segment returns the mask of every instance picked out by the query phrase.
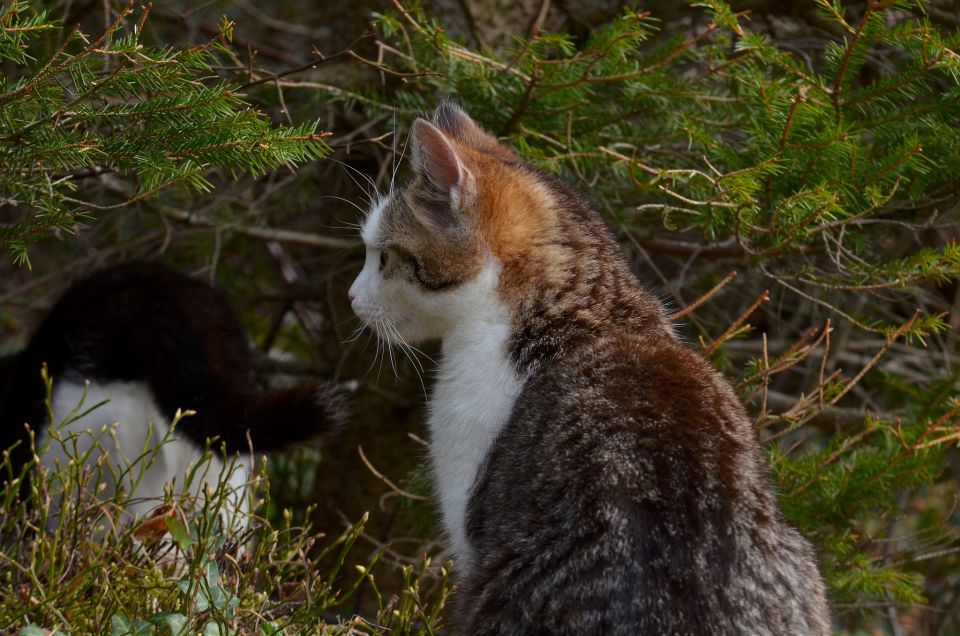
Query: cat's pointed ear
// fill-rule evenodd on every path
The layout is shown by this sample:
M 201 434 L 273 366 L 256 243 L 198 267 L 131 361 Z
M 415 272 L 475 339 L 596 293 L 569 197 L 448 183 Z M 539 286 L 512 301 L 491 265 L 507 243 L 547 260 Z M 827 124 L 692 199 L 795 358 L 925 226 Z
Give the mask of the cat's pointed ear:
M 468 142 L 483 136 L 487 136 L 480 126 L 460 107 L 452 101 L 442 101 L 435 110 L 432 120 L 436 126 L 453 137 Z
M 473 197 L 475 186 L 473 175 L 454 145 L 440 129 L 424 119 L 418 119 L 413 123 L 412 136 L 412 154 L 414 171 L 426 179 L 440 197 L 448 202 L 452 213 L 459 213 L 469 204 Z
M 503 159 L 512 159 L 516 156 L 509 148 L 499 143 L 497 139 L 488 133 L 464 110 L 453 101 L 442 101 L 435 111 L 432 120 L 435 125 L 454 139 L 467 146 L 499 157 Z

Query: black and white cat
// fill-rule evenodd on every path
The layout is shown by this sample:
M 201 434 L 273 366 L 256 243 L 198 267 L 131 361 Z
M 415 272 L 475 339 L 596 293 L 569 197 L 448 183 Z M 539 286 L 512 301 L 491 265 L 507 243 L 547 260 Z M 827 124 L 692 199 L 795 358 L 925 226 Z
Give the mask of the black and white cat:
M 71 286 L 49 312 L 24 350 L 0 363 L 0 450 L 12 448 L 13 467 L 22 466 L 31 456 L 27 427 L 33 430 L 41 462 L 51 468 L 100 444 L 114 466 L 122 466 L 147 451 L 156 454 L 139 476 L 124 475 L 125 484 L 107 483 L 108 495 L 122 484 L 133 497 L 125 511 L 141 517 L 157 505 L 168 482 L 184 483 L 186 473 L 200 460 L 210 439 L 215 450 L 223 443 L 228 454 L 240 454 L 229 479 L 232 491 L 242 494 L 251 450 L 258 453 L 282 449 L 336 430 L 346 418 L 346 400 L 333 384 L 304 386 L 262 394 L 255 389 L 248 340 L 228 301 L 219 291 L 157 263 L 136 261 L 107 269 Z M 44 363 L 53 382 L 50 405 L 56 426 L 82 402 L 78 417 L 66 422 L 57 435 L 70 443 L 48 443 L 50 423 L 40 371 Z M 190 490 L 196 495 L 204 484 L 218 480 L 224 464 L 216 452 Z M 168 443 L 161 444 L 178 409 L 193 410 L 197 414 L 181 419 Z M 104 453 L 97 448 L 86 461 L 95 463 Z M 83 412 L 103 401 L 103 406 Z

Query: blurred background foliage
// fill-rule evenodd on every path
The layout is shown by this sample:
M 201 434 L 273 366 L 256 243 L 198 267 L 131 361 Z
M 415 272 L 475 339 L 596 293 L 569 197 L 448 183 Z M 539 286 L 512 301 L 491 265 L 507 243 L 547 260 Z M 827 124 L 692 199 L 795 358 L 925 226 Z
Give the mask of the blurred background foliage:
M 108 0 L 3 3 L 0 55 L 0 236 L 7 257 L 0 264 L 0 320 L 6 352 L 21 347 L 41 315 L 71 280 L 111 263 L 134 258 L 160 259 L 224 289 L 237 307 L 260 354 L 256 368 L 265 385 L 334 377 L 353 393 L 354 423 L 320 452 L 305 450 L 272 459 L 269 519 L 292 515 L 335 537 L 367 511 L 371 513 L 349 557 L 361 565 L 377 552 L 380 593 L 403 584 L 399 566 L 419 566 L 429 553 L 437 582 L 445 556 L 424 470 L 423 409 L 436 349 L 413 361 L 385 351 L 357 329 L 344 294 L 363 260 L 355 229 L 369 198 L 406 175 L 403 152 L 410 123 L 449 96 L 530 161 L 577 186 L 604 212 L 640 277 L 664 298 L 684 335 L 736 381 L 766 444 L 785 512 L 817 546 L 840 633 L 949 634 L 960 632 L 960 553 L 957 446 L 960 435 L 960 246 L 960 1 L 711 0 L 703 3 L 533 0 L 334 1 L 325 3 L 173 0 L 148 9 Z M 343 614 L 377 615 L 373 595 L 360 588 Z

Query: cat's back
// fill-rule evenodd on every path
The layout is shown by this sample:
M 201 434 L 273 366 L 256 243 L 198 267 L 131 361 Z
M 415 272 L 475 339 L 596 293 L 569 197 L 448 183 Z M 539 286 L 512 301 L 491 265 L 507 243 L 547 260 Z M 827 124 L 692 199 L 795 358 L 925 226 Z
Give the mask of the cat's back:
M 530 378 L 518 398 L 511 419 L 495 443 L 471 501 L 468 531 L 475 547 L 477 568 L 467 578 L 461 599 L 473 633 L 626 634 L 822 634 L 830 632 L 822 587 L 810 546 L 780 518 L 752 426 L 728 383 L 700 356 L 672 338 L 612 334 L 571 351 Z
M 27 356 L 40 357 L 53 366 L 60 364 L 102 377 L 123 378 L 138 375 L 136 349 L 130 342 L 143 340 L 172 351 L 194 348 L 213 356 L 211 348 L 226 345 L 239 349 L 245 342 L 242 328 L 226 298 L 218 290 L 157 262 L 135 261 L 110 267 L 79 281 L 67 289 L 50 311 L 35 333 L 26 352 Z
M 226 296 L 214 288 L 157 262 L 116 264 L 69 285 L 47 313 L 23 351 L 0 363 L 0 452 L 9 449 L 15 473 L 32 459 L 31 438 L 48 468 L 80 457 L 90 465 L 107 456 L 124 483 L 114 483 L 136 493 L 126 510 L 143 515 L 163 498 L 169 483 L 187 484 L 187 475 L 198 493 L 204 483 L 217 484 L 227 475 L 220 470 L 227 466 L 216 453 L 195 480 L 192 471 L 203 460 L 206 446 L 243 454 L 228 479 L 238 498 L 233 508 L 246 510 L 247 453 L 276 451 L 296 443 L 308 443 L 340 426 L 346 417 L 345 400 L 333 382 L 260 392 L 253 376 L 252 352 L 241 324 Z M 52 380 L 48 416 L 47 385 L 39 380 L 42 366 Z M 193 412 L 173 430 L 170 424 L 182 410 Z M 21 481 L 21 494 L 28 495 L 27 480 Z M 139 465 L 127 466 L 133 457 Z

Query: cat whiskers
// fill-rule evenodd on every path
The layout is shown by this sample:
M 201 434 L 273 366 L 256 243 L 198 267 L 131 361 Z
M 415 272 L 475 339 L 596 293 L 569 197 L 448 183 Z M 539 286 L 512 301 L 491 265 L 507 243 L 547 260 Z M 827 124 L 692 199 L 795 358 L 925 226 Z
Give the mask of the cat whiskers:
M 410 344 L 406 341 L 394 326 L 394 331 L 399 344 L 411 354 L 414 354 L 414 362 L 420 372 L 425 374 L 425 370 L 419 359 L 419 356 L 423 356 L 427 361 L 436 366 L 437 362 L 430 356 L 420 349 Z
M 403 337 L 392 321 L 385 317 L 385 323 L 390 335 L 388 342 L 388 348 L 391 343 L 396 343 L 402 352 L 410 361 L 426 398 L 426 390 L 423 378 L 424 369 L 418 357 L 418 353 L 423 355 L 429 360 L 428 356 L 418 349 L 409 344 Z
M 329 160 L 334 162 L 344 167 L 347 171 L 347 175 L 360 190 L 364 192 L 371 207 L 374 205 L 374 194 L 378 199 L 382 199 L 382 195 L 376 184 L 371 177 L 354 167 L 342 161 L 331 158 Z M 372 192 L 360 183 L 351 173 L 355 173 L 365 180 L 372 188 Z
M 366 215 L 368 211 L 360 206 L 356 203 L 344 197 L 333 195 L 318 195 L 317 198 L 322 199 L 333 199 L 341 201 L 346 203 L 352 206 L 356 209 L 362 213 L 360 214 Z
M 338 223 L 342 224 L 340 227 L 353 229 L 358 232 L 363 228 L 362 224 L 343 220 L 335 217 L 335 219 Z
M 382 331 L 385 335 L 382 339 L 384 344 L 384 349 L 389 360 L 390 366 L 395 378 L 399 378 L 399 374 L 396 365 L 392 344 L 392 338 L 389 329 L 389 319 L 384 315 L 380 320 L 378 333 Z M 378 373 L 378 381 L 379 379 L 379 371 Z
M 351 343 L 356 341 L 365 332 L 367 325 L 361 322 L 351 333 L 344 341 L 346 343 Z
M 386 325 L 386 317 L 381 314 L 371 319 L 366 325 L 373 333 L 376 346 L 373 359 L 367 373 L 369 374 L 375 365 L 378 365 L 377 376 L 378 383 L 383 367 L 383 361 L 388 358 L 395 377 L 400 377 L 396 368 L 395 360 L 391 346 L 391 340 L 390 333 Z
M 397 139 L 396 130 L 396 123 L 394 117 L 393 159 L 394 159 L 394 164 L 391 176 L 389 193 L 393 193 L 395 180 L 398 169 L 402 162 L 406 149 L 409 145 L 409 132 L 398 160 L 396 150 L 396 143 Z
M 392 125 L 392 150 L 391 159 L 393 163 L 390 186 L 390 192 L 393 193 L 394 181 L 399 161 L 397 158 L 397 135 L 396 114 L 394 111 Z
M 386 315 L 382 313 L 371 318 L 351 334 L 347 341 L 355 340 L 364 331 L 364 327 L 369 327 L 375 336 L 377 349 L 374 355 L 374 359 L 368 369 L 368 374 L 379 361 L 378 378 L 382 368 L 384 360 L 388 360 L 395 377 L 399 379 L 398 359 L 394 354 L 394 344 L 400 350 L 409 361 L 426 396 L 426 390 L 423 377 L 425 370 L 419 358 L 421 355 L 428 360 L 433 362 L 429 356 L 419 349 L 408 343 L 392 320 Z
M 367 326 L 371 327 L 374 337 L 376 348 L 370 367 L 366 370 L 368 375 L 376 364 L 380 361 L 380 368 L 378 369 L 377 378 L 379 380 L 380 369 L 382 371 L 382 357 L 381 357 L 384 339 L 381 334 L 380 319 L 375 317 Z
M 334 217 L 334 220 L 338 223 L 335 225 L 327 225 L 325 224 L 318 226 L 330 230 L 347 231 L 354 235 L 362 233 L 362 224 L 344 220 L 338 217 Z

